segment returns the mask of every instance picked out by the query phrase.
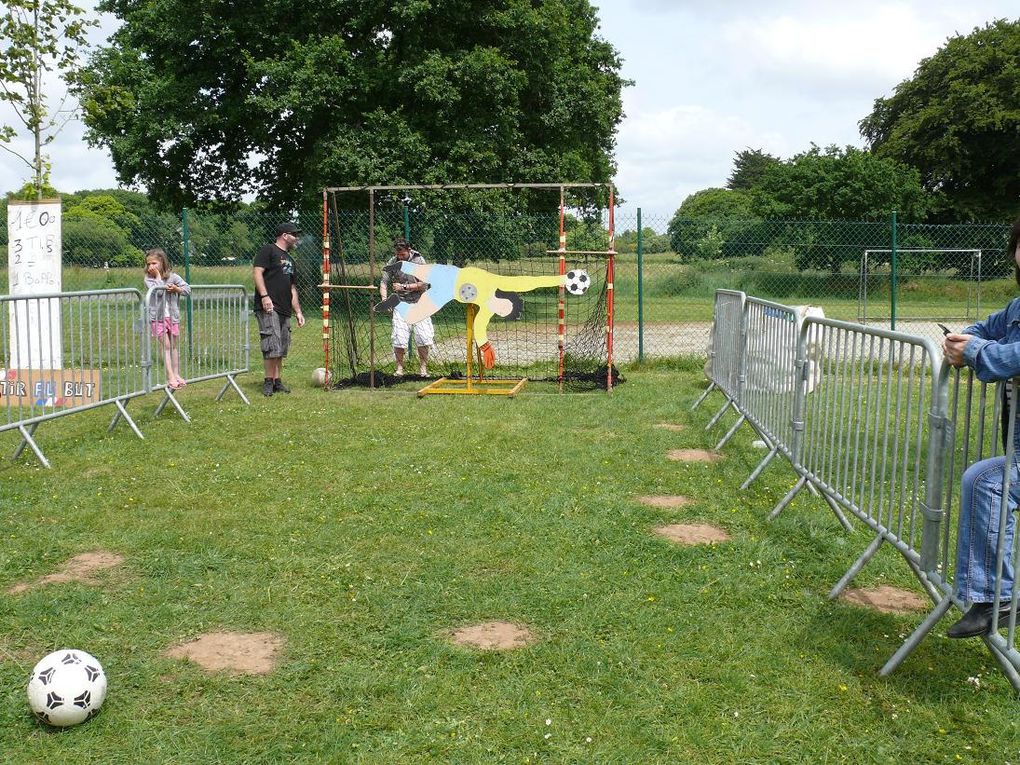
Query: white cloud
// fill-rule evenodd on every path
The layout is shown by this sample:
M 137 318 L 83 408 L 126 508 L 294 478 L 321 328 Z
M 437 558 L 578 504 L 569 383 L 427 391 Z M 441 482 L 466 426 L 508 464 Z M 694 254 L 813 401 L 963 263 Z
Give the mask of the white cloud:
M 879 6 L 873 13 L 862 14 L 856 7 L 845 6 L 846 10 L 836 14 L 815 8 L 803 15 L 758 19 L 740 19 L 727 26 L 724 35 L 732 53 L 739 55 L 746 67 L 743 71 L 752 78 L 767 78 L 771 84 L 802 91 L 807 88 L 819 93 L 838 93 L 843 97 L 862 92 L 875 97 L 912 75 L 920 60 L 936 51 L 932 32 L 914 8 L 900 4 Z
M 642 207 L 648 216 L 667 219 L 688 194 L 707 187 L 723 186 L 731 170 L 734 153 L 747 147 L 764 149 L 773 153 L 785 153 L 790 150 L 780 133 L 760 130 L 742 118 L 699 105 L 680 105 L 657 111 L 627 108 L 633 115 L 624 122 L 619 133 L 617 183 L 630 208 Z

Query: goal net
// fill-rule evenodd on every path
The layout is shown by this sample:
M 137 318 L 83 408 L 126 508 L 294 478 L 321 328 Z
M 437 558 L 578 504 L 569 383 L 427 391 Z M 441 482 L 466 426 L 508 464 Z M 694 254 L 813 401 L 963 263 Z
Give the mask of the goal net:
M 468 373 L 467 354 L 472 353 L 472 374 L 483 373 L 487 380 L 525 378 L 556 383 L 569 390 L 605 389 L 619 381 L 612 363 L 612 273 L 611 226 L 605 224 L 601 209 L 589 204 L 584 212 L 562 213 L 558 196 L 544 209 L 518 204 L 520 193 L 503 189 L 494 203 L 487 190 L 459 189 L 459 204 L 437 204 L 437 194 L 449 194 L 449 190 L 373 190 L 366 200 L 366 190 L 327 189 L 324 195 L 324 233 L 327 244 L 328 286 L 323 289 L 328 321 L 324 327 L 324 343 L 332 385 L 386 386 L 398 381 L 391 339 L 392 313 L 375 307 L 381 300 L 379 285 L 383 267 L 394 254 L 394 241 L 405 237 L 428 264 L 480 269 L 500 277 L 530 277 L 564 275 L 584 270 L 591 281 L 584 294 L 575 294 L 563 287 L 544 287 L 513 293 L 520 310 L 511 318 L 492 317 L 487 326 L 487 338 L 495 354 L 495 366 L 484 371 L 474 347 L 468 348 L 467 304 L 452 299 L 431 317 L 435 337 L 428 356 L 429 377 L 463 378 Z M 413 377 L 420 368 L 414 332 L 404 362 L 406 374 Z

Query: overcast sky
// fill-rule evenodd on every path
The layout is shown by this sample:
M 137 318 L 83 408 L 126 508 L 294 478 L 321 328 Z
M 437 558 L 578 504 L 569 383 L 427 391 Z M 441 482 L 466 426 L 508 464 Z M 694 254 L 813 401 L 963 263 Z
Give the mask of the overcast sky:
M 870 113 L 875 98 L 890 95 L 898 83 L 911 77 L 920 60 L 933 54 L 951 35 L 968 33 L 996 18 L 1020 19 L 1017 0 L 856 0 L 848 3 L 825 0 L 593 0 L 601 20 L 599 34 L 614 45 L 623 59 L 623 75 L 635 83 L 624 91 L 625 117 L 618 134 L 616 179 L 629 216 L 640 205 L 646 224 L 661 228 L 686 196 L 702 188 L 725 185 L 735 152 L 749 147 L 786 158 L 810 148 L 811 143 L 863 146 L 856 123 Z M 84 146 L 81 124 L 71 123 L 50 147 L 54 185 L 64 191 L 114 186 L 117 182 L 107 153 Z M 0 192 L 20 187 L 28 177 L 28 168 L 4 152 L 0 156 Z M 31 149 L 26 141 L 18 146 L 27 155 Z M 0 110 L 5 123 L 10 114 Z

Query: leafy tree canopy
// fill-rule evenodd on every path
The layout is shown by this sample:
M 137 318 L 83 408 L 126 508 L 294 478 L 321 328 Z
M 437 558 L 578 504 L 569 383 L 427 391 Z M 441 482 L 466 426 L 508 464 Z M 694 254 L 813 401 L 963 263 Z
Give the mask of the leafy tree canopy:
M 91 144 L 109 147 L 121 182 L 145 184 L 156 203 L 173 206 L 235 201 L 252 192 L 271 205 L 290 207 L 316 199 L 324 186 L 414 183 L 568 181 L 603 182 L 612 177 L 616 127 L 622 118 L 620 60 L 612 46 L 595 36 L 596 15 L 588 0 L 477 0 L 468 3 L 427 0 L 332 0 L 309 4 L 263 0 L 235 3 L 182 0 L 103 0 L 99 7 L 123 21 L 109 45 L 95 52 L 78 85 Z
M 740 220 L 744 220 L 754 217 L 751 213 L 751 198 L 746 193 L 722 188 L 707 188 L 694 193 L 685 198 L 675 213 L 674 218 L 688 219 L 705 218 Z
M 727 188 L 733 190 L 741 190 L 746 191 L 752 189 L 760 180 L 769 167 L 779 163 L 780 159 L 759 149 L 746 149 L 736 153 L 733 171 L 727 181 Z
M 933 55 L 921 62 L 912 78 L 899 84 L 891 97 L 876 99 L 873 112 L 859 123 L 862 134 L 877 157 L 894 159 L 919 169 L 925 188 L 940 195 L 940 204 L 934 215 L 942 222 L 980 221 L 991 222 L 1012 220 L 1020 210 L 1020 71 L 1020 21 L 1000 20 L 973 31 L 970 35 L 953 37 Z
M 887 219 L 892 210 L 897 210 L 904 221 L 924 219 L 931 201 L 922 186 L 918 171 L 893 159 L 877 157 L 866 151 L 851 146 L 841 149 L 832 145 L 823 150 L 813 145 L 810 150 L 794 156 L 791 160 L 773 165 L 768 168 L 751 194 L 753 212 L 760 218 L 784 220 L 825 220 L 870 221 Z

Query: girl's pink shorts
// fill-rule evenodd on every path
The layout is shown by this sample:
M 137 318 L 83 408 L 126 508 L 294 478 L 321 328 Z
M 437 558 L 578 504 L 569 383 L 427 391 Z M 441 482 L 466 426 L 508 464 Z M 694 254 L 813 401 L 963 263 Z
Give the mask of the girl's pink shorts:
M 167 334 L 173 337 L 179 337 L 180 332 L 179 323 L 173 321 L 168 317 L 160 320 L 151 322 L 151 332 L 153 336 L 158 337 Z

